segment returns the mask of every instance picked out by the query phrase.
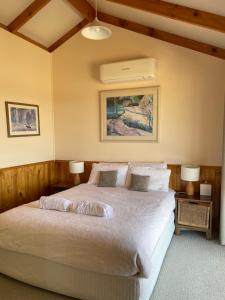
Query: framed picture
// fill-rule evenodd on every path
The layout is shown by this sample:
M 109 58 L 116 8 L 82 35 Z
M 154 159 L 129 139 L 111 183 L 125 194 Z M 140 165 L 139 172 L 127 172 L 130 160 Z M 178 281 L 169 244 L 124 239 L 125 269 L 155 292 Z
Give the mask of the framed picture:
M 158 113 L 159 91 L 159 87 L 146 87 L 142 88 L 105 91 L 100 92 L 101 104 L 101 141 L 141 141 L 154 142 L 158 141 Z
M 7 127 L 8 137 L 32 136 L 39 135 L 40 135 L 40 126 L 39 113 L 39 109 L 38 105 L 25 104 L 23 103 L 5 102 L 6 110 Z

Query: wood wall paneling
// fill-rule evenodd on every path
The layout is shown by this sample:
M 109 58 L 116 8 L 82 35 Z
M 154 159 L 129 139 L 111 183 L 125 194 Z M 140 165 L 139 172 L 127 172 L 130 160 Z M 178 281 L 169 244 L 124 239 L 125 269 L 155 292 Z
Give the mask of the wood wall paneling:
M 23 204 L 39 199 L 43 195 L 47 195 L 50 193 L 50 189 L 51 185 L 54 180 L 54 161 L 47 161 L 43 162 L 19 166 L 0 169 L 0 212 L 4 211 Z
M 65 182 L 73 182 L 73 175 L 69 173 L 69 161 L 65 160 L 56 160 L 55 163 L 55 179 L 56 183 Z M 93 161 L 85 161 L 84 164 L 84 173 L 80 174 L 81 183 L 85 183 L 87 182 L 91 172 L 92 164 L 95 162 Z

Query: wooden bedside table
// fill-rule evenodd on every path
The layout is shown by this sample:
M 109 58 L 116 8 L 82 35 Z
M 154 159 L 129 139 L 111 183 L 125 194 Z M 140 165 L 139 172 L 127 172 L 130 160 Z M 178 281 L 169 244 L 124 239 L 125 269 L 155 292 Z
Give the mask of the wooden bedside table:
M 51 185 L 51 194 L 54 194 L 65 190 L 70 188 L 74 187 L 74 184 L 70 182 L 62 182 L 58 183 Z
M 200 196 L 198 193 L 192 196 L 188 196 L 184 193 L 176 193 L 175 197 L 176 199 L 175 222 L 175 232 L 178 236 L 182 229 L 194 230 L 204 232 L 206 233 L 206 238 L 211 240 L 212 236 L 212 216 L 213 204 L 211 196 Z

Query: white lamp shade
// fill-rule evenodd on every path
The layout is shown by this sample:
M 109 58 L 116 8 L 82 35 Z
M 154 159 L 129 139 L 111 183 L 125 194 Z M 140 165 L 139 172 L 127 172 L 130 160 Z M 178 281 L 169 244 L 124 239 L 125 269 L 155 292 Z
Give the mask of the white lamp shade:
M 199 181 L 200 173 L 200 167 L 195 165 L 182 165 L 181 170 L 181 179 L 185 181 L 190 181 L 192 182 Z
M 84 171 L 84 162 L 76 161 L 70 161 L 69 164 L 69 169 L 71 174 L 76 174 L 83 173 Z
M 81 33 L 85 38 L 95 40 L 101 40 L 109 38 L 112 34 L 111 30 L 108 28 L 102 25 L 101 22 L 99 22 L 97 18 L 93 21 L 93 22 L 89 24 L 81 30 Z

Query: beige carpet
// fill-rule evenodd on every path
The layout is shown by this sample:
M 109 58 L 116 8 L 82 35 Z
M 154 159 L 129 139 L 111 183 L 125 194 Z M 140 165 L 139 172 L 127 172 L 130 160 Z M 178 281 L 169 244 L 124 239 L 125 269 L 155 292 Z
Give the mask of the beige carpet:
M 220 246 L 217 241 L 207 241 L 202 234 L 191 232 L 183 232 L 180 237 L 175 236 L 168 251 L 153 294 L 150 300 L 225 300 L 225 247 Z M 69 300 L 70 298 L 29 286 L 6 277 L 0 274 L 0 300 Z

